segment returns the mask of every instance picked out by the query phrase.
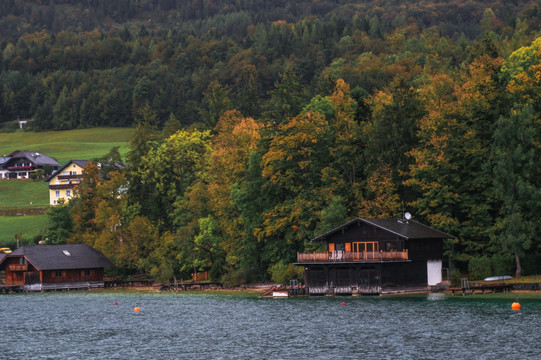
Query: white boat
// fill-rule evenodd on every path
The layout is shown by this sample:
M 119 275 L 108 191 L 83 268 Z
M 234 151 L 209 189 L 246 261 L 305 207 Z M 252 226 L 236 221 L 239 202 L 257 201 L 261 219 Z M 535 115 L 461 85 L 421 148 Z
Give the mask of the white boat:
M 513 278 L 510 276 L 491 276 L 493 277 L 488 277 L 483 280 L 486 281 L 494 281 L 509 280 Z
M 272 294 L 273 297 L 289 297 L 289 292 L 287 291 L 274 291 Z

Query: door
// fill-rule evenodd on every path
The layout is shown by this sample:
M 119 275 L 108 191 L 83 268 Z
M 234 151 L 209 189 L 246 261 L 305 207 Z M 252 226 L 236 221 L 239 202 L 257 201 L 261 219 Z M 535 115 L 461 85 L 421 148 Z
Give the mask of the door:
M 379 250 L 379 244 L 376 240 L 372 242 L 353 242 L 353 256 L 354 260 L 366 260 L 375 259 L 375 255 Z

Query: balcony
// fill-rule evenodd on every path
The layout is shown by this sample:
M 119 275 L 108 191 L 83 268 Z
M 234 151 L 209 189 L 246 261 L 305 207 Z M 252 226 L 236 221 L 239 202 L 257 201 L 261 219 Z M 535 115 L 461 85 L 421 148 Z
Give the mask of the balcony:
M 63 184 L 49 185 L 49 189 L 52 190 L 70 189 L 72 189 L 76 186 L 80 184 L 77 183 L 72 183 L 74 184 Z
M 26 264 L 19 265 L 17 264 L 12 264 L 8 266 L 8 267 L 10 271 L 27 271 L 28 267 L 28 265 Z
M 7 168 L 7 169 L 11 171 L 26 170 L 33 170 L 33 166 L 11 166 Z
M 70 175 L 59 175 L 58 178 L 60 180 L 80 180 L 84 177 L 83 176 L 82 174 L 74 174 Z
M 377 251 L 370 251 L 352 252 L 338 251 L 314 253 L 297 253 L 297 263 L 329 262 L 357 262 L 390 261 L 401 261 L 408 260 L 408 250 Z

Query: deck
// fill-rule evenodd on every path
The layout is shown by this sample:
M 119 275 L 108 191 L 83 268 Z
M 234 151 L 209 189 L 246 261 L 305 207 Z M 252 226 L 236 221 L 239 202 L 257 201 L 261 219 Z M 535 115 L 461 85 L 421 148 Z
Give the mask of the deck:
M 304 253 L 297 253 L 297 262 L 300 263 L 327 262 L 367 262 L 400 261 L 408 261 L 408 249 L 401 251 L 370 251 L 352 252 L 340 251 Z

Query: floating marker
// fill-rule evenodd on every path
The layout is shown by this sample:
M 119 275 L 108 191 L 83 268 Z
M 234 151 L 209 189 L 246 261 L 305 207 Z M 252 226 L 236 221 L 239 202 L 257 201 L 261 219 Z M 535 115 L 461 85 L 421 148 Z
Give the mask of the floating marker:
M 115 302 L 114 305 L 118 305 L 118 302 Z
M 140 310 L 140 308 L 139 307 L 135 307 L 134 310 L 135 312 L 139 312 Z
M 521 307 L 520 303 L 516 302 L 513 302 L 511 306 L 512 310 L 520 310 L 521 308 Z
M 346 303 L 345 302 L 341 302 L 341 305 L 346 305 Z

